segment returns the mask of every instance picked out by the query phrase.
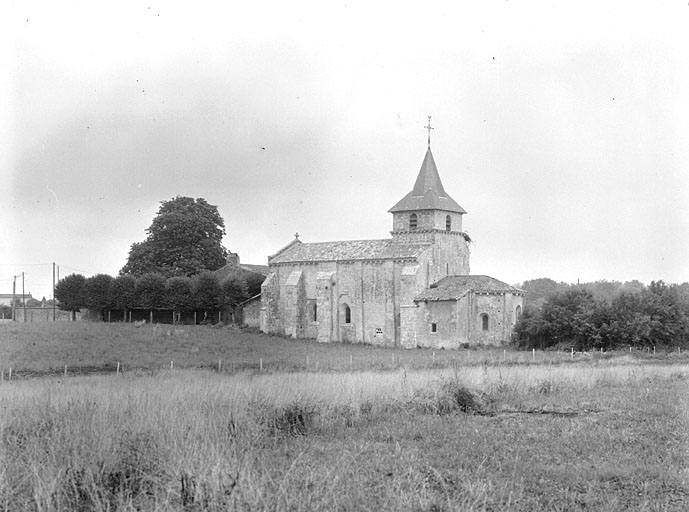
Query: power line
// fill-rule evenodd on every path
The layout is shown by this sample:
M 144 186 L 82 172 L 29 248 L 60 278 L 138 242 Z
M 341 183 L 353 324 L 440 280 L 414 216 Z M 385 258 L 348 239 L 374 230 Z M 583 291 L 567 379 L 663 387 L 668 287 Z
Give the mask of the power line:
M 48 263 L 0 263 L 0 266 L 9 266 L 18 267 L 37 266 L 48 266 L 52 265 L 52 261 Z

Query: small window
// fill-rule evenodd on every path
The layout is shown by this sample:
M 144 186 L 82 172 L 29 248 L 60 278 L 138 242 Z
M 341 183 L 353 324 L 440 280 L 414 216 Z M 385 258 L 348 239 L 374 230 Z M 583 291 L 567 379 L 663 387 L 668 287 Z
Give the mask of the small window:
M 437 333 L 437 323 L 431 323 L 431 333 Z
M 417 222 L 418 224 L 417 216 L 414 212 L 410 216 L 409 223 L 409 227 L 410 231 L 415 231 L 417 228 Z
M 489 330 L 489 317 L 488 315 L 484 313 L 485 314 L 481 314 L 481 320 L 482 330 L 485 331 Z
M 451 231 L 452 220 L 450 215 L 447 215 L 446 218 L 446 231 Z
M 350 324 L 351 322 L 351 310 L 349 306 L 347 305 L 345 305 L 344 313 L 345 319 L 345 324 Z
M 313 301 L 311 304 L 310 320 L 313 322 L 317 321 L 317 305 L 316 301 Z
M 381 328 L 376 328 L 375 331 L 375 336 L 378 337 L 382 336 L 383 334 L 383 329 Z
M 520 316 L 521 316 L 522 310 L 520 305 L 517 305 L 515 311 L 515 315 L 514 319 L 515 323 L 519 320 Z

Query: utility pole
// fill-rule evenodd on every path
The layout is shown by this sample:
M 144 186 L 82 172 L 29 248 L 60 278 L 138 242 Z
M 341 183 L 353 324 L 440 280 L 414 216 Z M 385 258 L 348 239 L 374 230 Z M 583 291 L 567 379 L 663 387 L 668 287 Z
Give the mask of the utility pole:
M 52 291 L 53 313 L 53 321 L 57 320 L 56 319 L 56 310 L 55 289 L 56 280 L 55 282 L 56 271 L 56 266 L 55 262 L 53 262 L 52 275 Z
M 24 322 L 26 322 L 26 308 L 25 291 L 24 282 L 25 284 L 24 276 L 24 272 L 22 272 L 22 300 L 23 312 Z
M 13 276 L 13 283 L 12 304 L 12 320 L 16 322 L 16 302 L 15 304 L 16 298 L 16 281 L 17 275 Z

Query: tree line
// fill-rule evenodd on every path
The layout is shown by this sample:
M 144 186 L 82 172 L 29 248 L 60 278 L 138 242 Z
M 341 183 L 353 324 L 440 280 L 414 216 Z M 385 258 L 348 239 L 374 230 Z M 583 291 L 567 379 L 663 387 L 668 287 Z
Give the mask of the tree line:
M 654 346 L 685 347 L 689 345 L 689 283 L 667 285 L 662 281 L 653 281 L 648 287 L 635 282 L 610 286 L 602 282 L 605 286 L 598 287 L 598 293 L 594 295 L 595 286 L 558 284 L 554 291 L 544 297 L 530 298 L 528 288 L 532 282 L 525 283 L 527 298 L 524 311 L 514 329 L 514 344 L 526 348 L 572 347 L 576 350 L 614 349 L 624 347 L 650 347 Z M 541 289 L 552 280 L 541 280 L 536 288 Z
M 247 299 L 259 293 L 262 276 L 252 275 L 242 277 L 238 275 L 230 276 L 221 282 L 215 274 L 205 272 L 192 277 L 176 276 L 167 278 L 159 273 L 146 273 L 138 277 L 130 275 L 121 275 L 114 277 L 104 274 L 100 274 L 87 278 L 79 274 L 72 274 L 60 280 L 55 286 L 55 296 L 60 309 L 72 312 L 72 319 L 82 309 L 97 311 L 105 321 L 108 311 L 122 311 L 125 319 L 128 311 L 137 309 L 150 310 L 169 310 L 177 312 L 200 311 L 205 315 L 225 307 L 234 308 Z

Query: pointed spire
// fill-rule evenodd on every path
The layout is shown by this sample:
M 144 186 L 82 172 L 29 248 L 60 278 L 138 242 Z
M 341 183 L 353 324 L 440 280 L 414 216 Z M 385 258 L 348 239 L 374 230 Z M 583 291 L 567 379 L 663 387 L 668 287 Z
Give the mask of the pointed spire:
M 428 131 L 428 148 L 412 191 L 408 194 L 388 211 L 392 212 L 418 210 L 441 210 L 461 213 L 463 214 L 467 212 L 459 205 L 445 192 L 430 148 L 430 131 L 433 129 L 430 124 L 431 116 L 428 116 L 428 125 L 425 127 Z
M 412 194 L 413 197 L 420 197 L 425 195 L 428 191 L 432 190 L 441 197 L 448 197 L 444 189 L 431 151 L 429 146 L 427 151 L 413 189 Z

